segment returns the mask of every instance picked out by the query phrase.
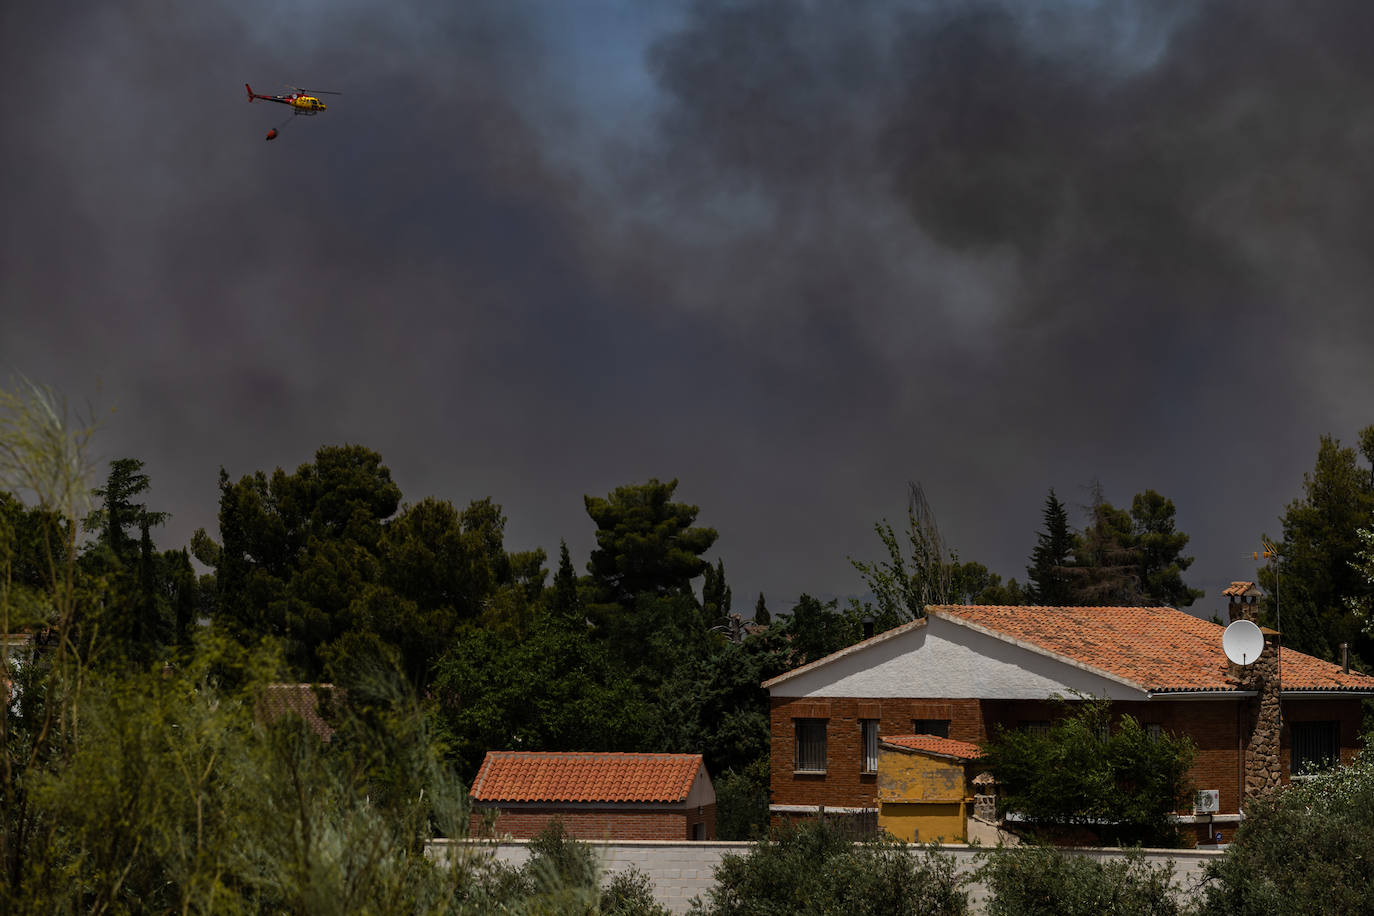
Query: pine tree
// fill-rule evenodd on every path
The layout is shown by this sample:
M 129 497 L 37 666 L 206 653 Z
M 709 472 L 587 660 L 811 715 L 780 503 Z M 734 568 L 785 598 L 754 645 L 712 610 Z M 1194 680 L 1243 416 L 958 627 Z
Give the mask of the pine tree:
M 1037 533 L 1037 543 L 1032 553 L 1027 571 L 1027 597 L 1034 605 L 1063 606 L 1072 603 L 1069 578 L 1066 572 L 1075 547 L 1075 536 L 1069 527 L 1066 509 L 1051 487 L 1046 498 L 1043 512 L 1044 530 Z

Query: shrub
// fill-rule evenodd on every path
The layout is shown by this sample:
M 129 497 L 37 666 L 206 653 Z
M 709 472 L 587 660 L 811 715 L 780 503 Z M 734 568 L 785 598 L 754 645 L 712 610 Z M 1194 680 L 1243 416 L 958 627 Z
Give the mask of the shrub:
M 1352 765 L 1296 783 L 1246 807 L 1246 817 L 1224 857 L 1208 865 L 1201 912 L 1210 916 L 1240 916 L 1294 912 L 1332 916 L 1368 913 L 1374 896 L 1374 832 L 1369 821 L 1374 809 L 1374 756 L 1365 750 Z
M 726 855 L 715 872 L 716 884 L 705 901 L 695 900 L 692 912 L 700 916 L 815 916 L 838 913 L 847 916 L 887 916 L 891 914 L 920 914 L 924 916 L 956 916 L 967 912 L 967 898 L 950 857 L 926 849 L 923 853 L 894 840 L 854 844 L 841 829 L 820 821 L 807 821 L 799 826 L 780 830 L 771 839 L 763 840 L 746 856 Z
M 992 895 L 985 911 L 990 916 L 1097 916 L 1108 913 L 1117 916 L 1170 916 L 1184 912 L 1175 898 L 1172 863 L 1150 866 L 1138 851 L 1131 851 L 1118 858 L 1103 860 L 1068 854 L 1047 846 L 1001 847 L 987 853 L 979 873 Z

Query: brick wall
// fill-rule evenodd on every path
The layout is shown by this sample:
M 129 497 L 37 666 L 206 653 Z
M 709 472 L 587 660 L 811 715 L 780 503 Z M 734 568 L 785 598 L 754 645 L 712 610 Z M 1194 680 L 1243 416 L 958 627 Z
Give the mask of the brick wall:
M 977 743 L 985 742 L 997 727 L 1015 728 L 1025 722 L 1051 720 L 1056 714 L 1056 705 L 1047 701 L 887 698 L 881 700 L 848 698 L 810 699 L 774 697 L 771 704 L 771 802 L 775 805 L 818 806 L 830 808 L 874 808 L 877 803 L 876 776 L 862 773 L 861 719 L 878 718 L 881 736 L 910 733 L 912 719 L 950 719 L 950 738 Z M 1197 789 L 1220 789 L 1220 813 L 1233 815 L 1241 810 L 1244 780 L 1243 736 L 1249 737 L 1249 699 L 1189 700 L 1158 700 L 1115 703 L 1116 714 L 1133 716 L 1143 724 L 1159 724 L 1164 731 L 1191 736 L 1199 749 L 1190 776 Z M 1339 720 L 1341 724 L 1341 757 L 1347 764 L 1357 751 L 1362 712 L 1359 699 L 1284 699 L 1283 711 L 1286 722 Z M 795 773 L 793 767 L 795 750 L 793 720 L 797 718 L 825 719 L 827 726 L 827 771 L 823 774 Z M 1234 833 L 1235 822 L 1206 822 L 1185 829 L 1199 842 L 1211 842 L 1218 831 L 1227 843 Z M 1283 728 L 1280 757 L 1285 782 L 1290 760 L 1289 729 Z
M 582 840 L 692 840 L 694 825 L 705 824 L 705 840 L 715 839 L 715 805 L 706 805 L 699 814 L 697 809 L 622 809 L 581 806 L 576 808 L 555 806 L 499 809 L 493 829 L 494 835 L 528 839 L 537 835 L 554 817 L 559 818 L 568 834 Z
M 885 698 L 880 700 L 837 698 L 822 700 L 773 697 L 771 703 L 771 802 L 776 805 L 824 805 L 828 807 L 854 807 L 877 808 L 876 774 L 862 774 L 862 719 L 878 719 L 880 735 L 911 734 L 913 719 L 946 719 L 950 721 L 949 738 L 973 742 L 983 741 L 983 715 L 979 700 Z M 827 770 L 823 776 L 794 772 L 795 742 L 793 722 L 797 717 L 826 720 Z

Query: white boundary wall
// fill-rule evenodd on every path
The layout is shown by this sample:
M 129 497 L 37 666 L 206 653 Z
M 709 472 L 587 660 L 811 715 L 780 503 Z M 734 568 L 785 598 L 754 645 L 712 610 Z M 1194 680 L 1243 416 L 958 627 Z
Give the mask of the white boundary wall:
M 593 841 L 585 842 L 596 851 L 607 875 L 634 866 L 649 877 L 657 899 L 675 913 L 686 913 L 694 896 L 704 896 L 714 884 L 714 870 L 725 854 L 747 855 L 753 844 L 748 842 L 626 841 Z M 1173 859 L 1175 880 L 1186 895 L 1196 894 L 1205 864 L 1223 853 L 1214 849 L 1146 849 L 1145 858 L 1153 865 Z M 436 841 L 430 845 L 431 854 L 445 855 L 457 846 L 472 854 L 491 858 L 517 867 L 529 859 L 528 840 L 506 840 L 499 842 L 468 841 L 455 844 L 448 841 Z M 939 847 L 942 852 L 953 856 L 962 874 L 977 866 L 976 856 L 984 847 L 949 844 Z M 1067 853 L 1102 859 L 1120 858 L 1123 850 L 1112 848 L 1080 848 L 1064 848 Z M 987 890 L 979 883 L 968 886 L 974 913 L 982 913 Z

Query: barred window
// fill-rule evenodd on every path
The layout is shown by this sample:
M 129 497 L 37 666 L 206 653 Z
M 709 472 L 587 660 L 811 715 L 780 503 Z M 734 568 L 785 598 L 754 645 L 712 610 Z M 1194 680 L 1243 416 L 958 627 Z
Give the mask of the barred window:
M 1298 776 L 1318 770 L 1330 769 L 1338 765 L 1340 750 L 1340 723 L 1336 721 L 1291 723 L 1291 775 Z
M 879 721 L 875 719 L 864 719 L 860 721 L 862 742 L 862 773 L 876 773 L 878 768 L 878 739 Z
M 795 741 L 795 754 L 794 769 L 799 772 L 813 772 L 822 773 L 826 772 L 827 755 L 826 750 L 826 719 L 795 719 L 794 723 Z
M 1157 742 L 1162 739 L 1163 735 L 1162 725 L 1159 723 L 1146 723 L 1144 726 L 1147 737 L 1150 741 Z
M 914 734 L 932 735 L 938 737 L 949 738 L 949 731 L 950 719 L 914 719 L 912 729 Z

